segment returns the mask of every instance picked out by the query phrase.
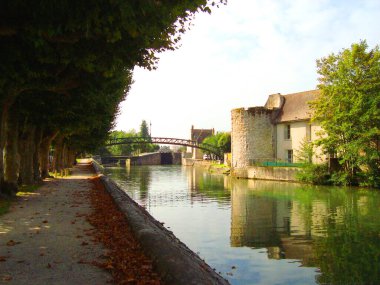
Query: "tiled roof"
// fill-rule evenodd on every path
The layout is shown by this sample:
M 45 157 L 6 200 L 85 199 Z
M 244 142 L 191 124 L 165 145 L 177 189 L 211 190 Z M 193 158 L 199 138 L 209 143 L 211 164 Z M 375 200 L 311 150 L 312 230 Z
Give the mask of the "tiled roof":
M 284 122 L 292 121 L 307 120 L 311 118 L 311 110 L 309 106 L 308 102 L 314 100 L 320 91 L 318 90 L 312 90 L 308 91 L 284 95 L 285 102 L 278 115 L 276 121 L 277 123 Z

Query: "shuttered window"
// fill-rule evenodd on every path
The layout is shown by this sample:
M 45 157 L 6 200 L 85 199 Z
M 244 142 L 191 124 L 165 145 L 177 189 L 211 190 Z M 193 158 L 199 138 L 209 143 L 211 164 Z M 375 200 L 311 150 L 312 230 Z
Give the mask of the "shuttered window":
M 286 125 L 284 127 L 284 139 L 289 140 L 291 139 L 291 128 L 290 124 Z
M 287 150 L 287 162 L 289 163 L 293 163 L 293 150 Z

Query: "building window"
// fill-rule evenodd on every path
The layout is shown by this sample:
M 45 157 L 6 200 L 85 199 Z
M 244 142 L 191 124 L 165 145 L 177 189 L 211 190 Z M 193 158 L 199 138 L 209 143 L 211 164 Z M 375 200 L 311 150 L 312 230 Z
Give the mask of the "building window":
M 286 140 L 290 140 L 291 138 L 291 128 L 290 123 L 289 125 L 285 125 L 284 132 L 284 137 Z
M 312 138 L 311 128 L 311 124 L 309 124 L 311 123 L 307 124 L 306 135 L 306 139 L 310 142 Z
M 293 163 L 293 150 L 287 150 L 287 154 L 285 155 L 287 155 L 286 159 L 288 163 Z

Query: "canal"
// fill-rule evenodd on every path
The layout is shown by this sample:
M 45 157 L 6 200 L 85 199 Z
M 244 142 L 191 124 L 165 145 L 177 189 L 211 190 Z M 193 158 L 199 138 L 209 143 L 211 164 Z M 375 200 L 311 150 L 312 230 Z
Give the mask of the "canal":
M 106 168 L 106 174 L 119 184 L 133 199 L 143 206 L 189 247 L 232 284 L 380 284 L 380 193 L 375 190 L 370 190 L 307 186 L 294 183 L 235 179 L 221 175 L 210 174 L 201 168 L 176 166 L 137 166 L 129 168 Z

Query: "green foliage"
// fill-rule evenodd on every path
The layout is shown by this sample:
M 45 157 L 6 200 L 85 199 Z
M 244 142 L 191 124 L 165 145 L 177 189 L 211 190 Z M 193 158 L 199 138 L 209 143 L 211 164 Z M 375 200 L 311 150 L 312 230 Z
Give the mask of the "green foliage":
M 155 145 L 155 144 L 150 143 L 148 144 L 143 144 L 139 146 L 139 148 L 140 152 L 145 153 L 154 152 L 159 150 L 159 145 Z M 140 131 L 138 135 L 142 137 L 147 138 L 151 141 L 150 139 L 151 137 L 150 131 L 148 127 L 147 122 L 144 120 L 143 120 L 140 126 Z
M 38 184 L 34 184 L 32 185 L 23 185 L 19 187 L 19 191 L 21 192 L 28 193 L 32 193 L 36 192 L 36 190 L 41 186 Z
M 1 3 L 0 14 L 2 21 L 0 36 L 0 101 L 6 106 L 11 105 L 15 98 L 24 93 L 41 95 L 38 100 L 41 106 L 45 105 L 50 107 L 49 113 L 58 116 L 51 123 L 59 129 L 64 128 L 63 132 L 75 136 L 75 148 L 93 148 L 105 139 L 108 130 L 112 128 L 112 124 L 118 105 L 127 93 L 131 84 L 131 72 L 136 65 L 150 69 L 154 69 L 158 59 L 156 54 L 168 50 L 174 50 L 177 46 L 182 34 L 186 31 L 195 14 L 199 12 L 210 12 L 210 7 L 215 5 L 214 1 L 197 0 L 171 1 L 101 1 L 95 0 L 90 2 L 75 2 L 66 1 L 54 2 L 38 1 L 30 5 L 24 1 L 5 1 Z M 72 131 L 71 123 L 76 121 L 76 115 L 88 116 L 77 130 Z M 52 119 L 38 110 L 33 113 L 42 123 L 44 118 Z M 48 99 L 43 94 L 54 93 L 58 109 L 53 108 L 52 96 Z M 21 100 L 19 106 L 28 108 L 29 104 Z M 94 113 L 99 117 L 96 123 L 90 113 Z M 68 99 L 71 103 L 62 102 L 61 97 Z M 98 136 L 88 140 L 89 135 Z M 96 126 L 102 121 L 101 129 Z M 225 0 L 215 2 L 225 4 Z
M 124 144 L 109 146 L 102 150 L 103 154 L 106 154 L 114 156 L 123 156 L 138 155 L 139 153 L 152 152 L 158 151 L 160 147 L 158 145 L 150 143 L 145 144 Z M 108 138 L 114 138 L 119 139 L 131 137 L 141 137 L 150 138 L 149 130 L 145 120 L 143 120 L 140 128 L 140 132 L 138 133 L 133 129 L 127 132 L 115 130 L 110 132 Z
M 320 123 L 326 135 L 321 138 L 317 143 L 322 146 L 326 153 L 334 153 L 338 155 L 339 161 L 345 175 L 337 173 L 335 181 L 345 181 L 349 184 L 364 183 L 369 185 L 376 186 L 375 175 L 379 174 L 380 162 L 380 150 L 379 146 L 380 136 L 380 54 L 378 46 L 369 51 L 366 41 L 351 45 L 351 49 L 344 49 L 337 54 L 332 54 L 317 61 L 317 65 L 319 76 L 319 87 L 321 93 L 317 100 L 311 103 L 314 114 L 313 120 Z
M 226 153 L 231 152 L 231 137 L 230 133 L 226 132 L 219 132 L 216 134 L 205 138 L 202 143 L 210 145 L 217 147 L 221 149 L 223 153 Z
M 122 144 L 120 145 L 115 145 L 106 147 L 107 150 L 110 155 L 115 156 L 126 156 L 131 155 L 137 150 L 139 146 L 135 144 Z M 115 131 L 110 132 L 109 137 L 110 138 L 117 138 L 122 139 L 120 138 L 136 137 L 137 135 L 135 130 L 131 130 L 128 132 L 115 130 Z
M 299 181 L 311 184 L 322 185 L 326 185 L 331 184 L 330 179 L 330 175 L 328 169 L 328 165 L 326 164 L 316 164 L 308 163 L 304 165 L 303 166 L 301 170 L 301 171 L 296 174 L 296 177 Z
M 157 54 L 167 50 L 176 49 L 181 36 L 188 28 L 196 13 L 201 12 L 210 12 L 216 2 L 210 0 L 155 1 L 146 0 L 136 1 L 113 0 L 73 1 L 34 1 L 32 5 L 29 1 L 5 0 L 0 3 L 0 109 L 1 115 L 0 130 L 2 149 L 6 142 L 5 131 L 9 113 L 16 118 L 11 120 L 14 125 L 22 124 L 20 131 L 37 127 L 42 131 L 42 140 L 52 138 L 58 133 L 59 145 L 55 161 L 60 160 L 57 165 L 63 165 L 63 152 L 66 156 L 82 152 L 92 152 L 102 145 L 113 127 L 119 104 L 128 94 L 132 81 L 132 72 L 135 65 L 154 70 L 158 61 Z M 17 180 L 18 173 L 12 173 L 7 179 Z M 150 145 L 145 151 L 152 151 L 159 147 Z M 226 0 L 220 0 L 216 3 L 226 4 Z M 10 181 L 9 185 L 15 185 L 15 181 Z M 15 152 L 15 156 L 23 154 Z M 0 164 L 0 172 L 4 168 Z
M 330 180 L 333 185 L 346 186 L 352 185 L 353 183 L 352 177 L 350 177 L 349 173 L 348 173 L 344 171 L 336 171 L 331 174 Z
M 296 152 L 295 156 L 297 160 L 298 161 L 302 163 L 312 163 L 312 160 L 314 152 L 314 144 L 305 137 L 301 142 L 300 147 L 301 148 L 297 151 Z
M 144 120 L 143 120 L 140 126 L 140 129 L 139 136 L 146 138 L 150 138 L 151 137 L 149 129 L 146 121 Z
M 11 202 L 10 200 L 6 199 L 4 199 L 0 198 L 0 216 L 8 212 Z

